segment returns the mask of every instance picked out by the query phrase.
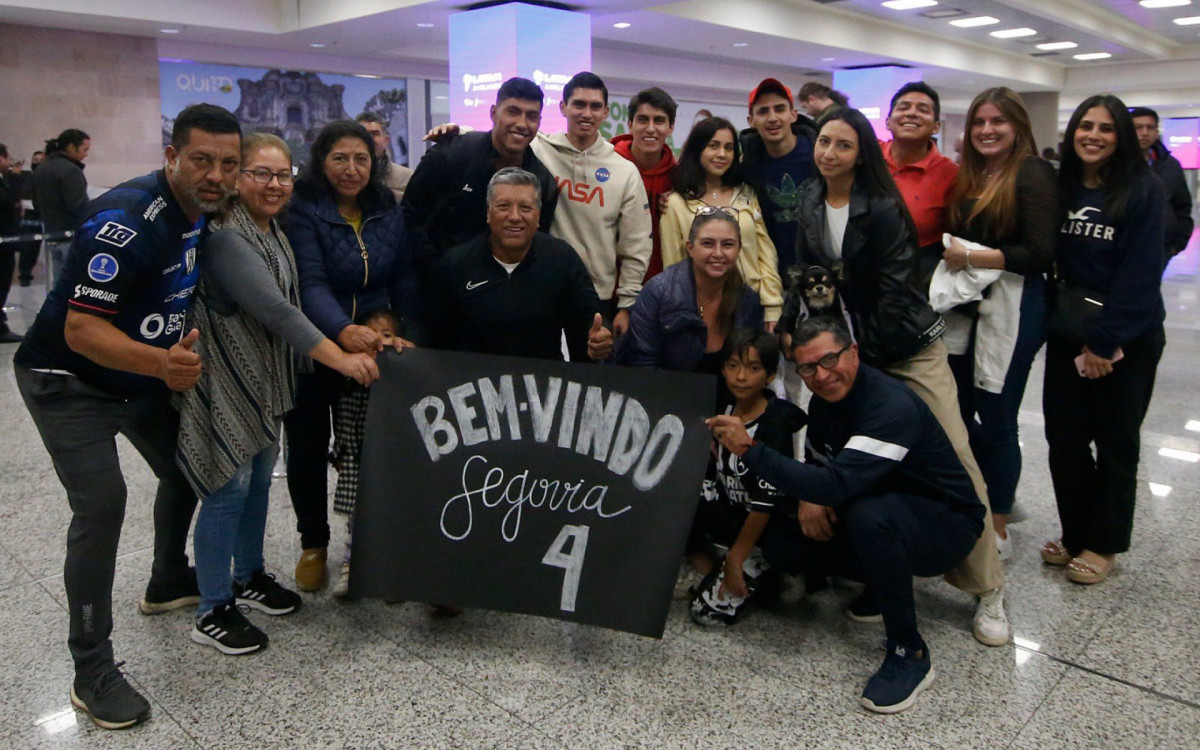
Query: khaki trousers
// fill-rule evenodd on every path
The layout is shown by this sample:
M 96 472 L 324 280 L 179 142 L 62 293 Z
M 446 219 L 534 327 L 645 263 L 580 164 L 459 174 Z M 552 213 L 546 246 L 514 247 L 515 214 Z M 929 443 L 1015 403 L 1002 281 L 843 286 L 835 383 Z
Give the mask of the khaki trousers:
M 886 372 L 904 383 L 926 403 L 946 433 L 985 507 L 984 531 L 969 555 L 957 566 L 945 575 L 947 582 L 965 592 L 977 595 L 1001 587 L 1005 580 L 998 554 L 986 487 L 981 472 L 970 448 L 968 433 L 961 416 L 955 380 L 948 364 L 947 351 L 943 343 L 938 340 L 911 358 L 885 367 Z

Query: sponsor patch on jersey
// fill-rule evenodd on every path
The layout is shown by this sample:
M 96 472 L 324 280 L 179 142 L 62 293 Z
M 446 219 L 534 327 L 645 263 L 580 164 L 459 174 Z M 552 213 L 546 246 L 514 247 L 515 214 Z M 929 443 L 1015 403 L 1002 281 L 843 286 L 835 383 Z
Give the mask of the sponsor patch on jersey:
M 101 283 L 107 283 L 117 276 L 119 269 L 119 265 L 116 259 L 112 256 L 106 253 L 99 253 L 92 257 L 88 264 L 87 269 L 88 276 L 94 281 Z
M 143 215 L 143 219 L 149 221 L 154 221 L 158 215 L 167 205 L 165 200 L 162 196 L 158 196 L 154 200 L 147 208 Z
M 598 182 L 605 182 L 609 180 L 611 176 L 610 172 L 606 167 L 601 167 L 596 170 L 595 176 Z
M 105 302 L 114 303 L 118 302 L 118 297 L 117 293 L 100 290 L 77 284 L 74 288 L 75 298 L 88 297 L 97 299 Z
M 139 233 L 129 228 L 116 222 L 109 221 L 102 227 L 96 235 L 96 239 L 118 247 L 124 247 Z

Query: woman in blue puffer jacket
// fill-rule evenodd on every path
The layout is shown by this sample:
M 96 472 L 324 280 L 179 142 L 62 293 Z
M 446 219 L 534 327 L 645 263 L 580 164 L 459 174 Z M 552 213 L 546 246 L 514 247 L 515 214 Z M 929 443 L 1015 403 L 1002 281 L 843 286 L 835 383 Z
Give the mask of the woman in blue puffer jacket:
M 756 294 L 746 286 L 737 267 L 742 240 L 735 208 L 703 206 L 691 223 L 687 244 L 688 259 L 670 267 L 646 284 L 631 310 L 630 328 L 619 340 L 615 357 L 617 364 L 716 374 L 721 372 L 721 353 L 727 336 L 736 328 L 762 329 L 764 312 Z
M 303 312 L 324 334 L 349 352 L 377 352 L 383 346 L 379 333 L 356 322 L 389 308 L 401 322 L 410 317 L 417 303 L 410 248 L 406 242 L 403 214 L 381 179 L 381 165 L 375 157 L 371 137 L 361 124 L 344 119 L 325 126 L 314 141 L 306 170 L 297 181 L 285 229 L 296 256 Z M 331 419 L 330 414 L 343 389 L 343 377 L 318 363 L 313 373 L 300 377 L 296 408 L 285 417 L 288 483 L 301 537 L 302 554 L 295 573 L 298 588 L 311 591 L 323 587 L 327 581 L 326 550 L 329 540 L 326 476 Z

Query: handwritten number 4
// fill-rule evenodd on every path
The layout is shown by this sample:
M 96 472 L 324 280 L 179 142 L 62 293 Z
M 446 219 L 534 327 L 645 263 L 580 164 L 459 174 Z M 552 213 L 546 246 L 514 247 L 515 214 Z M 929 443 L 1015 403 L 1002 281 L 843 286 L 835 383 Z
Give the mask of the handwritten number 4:
M 560 603 L 561 611 L 574 612 L 581 573 L 585 557 L 589 531 L 589 527 L 584 525 L 565 525 L 543 557 L 542 564 L 563 568 L 565 572 Z M 572 538 L 574 540 L 569 553 L 564 553 L 564 548 Z

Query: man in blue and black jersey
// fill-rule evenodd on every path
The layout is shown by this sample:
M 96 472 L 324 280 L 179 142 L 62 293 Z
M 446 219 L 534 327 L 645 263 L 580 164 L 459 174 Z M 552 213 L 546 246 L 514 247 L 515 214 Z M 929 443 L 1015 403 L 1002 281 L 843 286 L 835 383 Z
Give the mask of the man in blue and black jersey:
M 176 119 L 163 170 L 123 183 L 88 205 L 59 278 L 13 359 L 18 386 L 64 486 L 73 515 L 68 534 L 64 578 L 70 615 L 69 647 L 76 667 L 70 700 L 102 727 L 116 730 L 148 719 L 151 706 L 124 678 L 113 656 L 111 596 L 118 545 L 127 496 L 114 437 L 125 434 L 160 479 L 154 507 L 155 544 L 153 570 L 142 611 L 149 614 L 197 603 L 198 590 L 184 550 L 197 500 L 175 464 L 178 415 L 171 405 L 169 393 L 193 388 L 201 371 L 200 357 L 193 350 L 199 331 L 184 332 L 186 314 L 199 278 L 197 251 L 208 213 L 217 210 L 235 182 L 240 162 L 240 127 L 234 115 L 218 106 L 203 104 L 185 108 Z
M 885 714 L 906 710 L 934 678 L 928 647 L 917 630 L 912 576 L 939 576 L 966 557 L 983 531 L 985 509 L 943 429 L 925 403 L 902 383 L 859 361 L 858 348 L 838 321 L 812 317 L 795 332 L 793 354 L 797 370 L 812 393 L 804 464 L 753 441 L 738 418 L 723 415 L 707 420 L 717 439 L 752 471 L 790 497 L 799 497 L 798 524 L 781 525 L 761 544 L 769 562 L 783 571 L 839 575 L 865 581 L 870 607 L 851 604 L 848 613 L 854 620 L 883 620 L 887 638 L 887 655 L 881 669 L 868 681 L 860 700 L 867 709 Z

